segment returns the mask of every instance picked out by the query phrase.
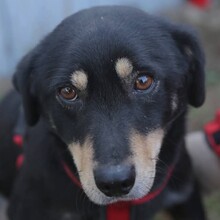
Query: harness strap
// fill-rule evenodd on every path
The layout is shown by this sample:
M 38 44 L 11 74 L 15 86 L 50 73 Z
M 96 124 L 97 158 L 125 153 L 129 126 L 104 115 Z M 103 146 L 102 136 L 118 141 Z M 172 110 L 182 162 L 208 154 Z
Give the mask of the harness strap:
M 13 139 L 13 143 L 19 148 L 22 148 L 23 144 L 23 136 L 18 134 L 15 134 L 12 139 Z M 19 170 L 23 164 L 24 160 L 24 156 L 23 153 L 21 153 L 17 156 L 15 164 L 16 165 L 16 169 Z
M 216 112 L 216 116 L 214 120 L 212 121 L 207 123 L 204 127 L 204 131 L 208 142 L 213 151 L 220 157 L 220 109 Z
M 132 205 L 128 203 L 122 204 L 120 205 L 116 203 L 116 204 L 107 205 L 106 214 L 106 220 L 130 220 L 130 215 L 131 207 Z
M 72 182 L 80 188 L 82 188 L 80 181 L 78 180 L 69 167 L 64 161 L 62 161 L 62 165 L 67 176 L 69 177 Z
M 23 136 L 18 134 L 16 134 L 13 136 L 13 140 L 14 144 L 15 144 L 20 148 L 22 148 L 23 144 Z

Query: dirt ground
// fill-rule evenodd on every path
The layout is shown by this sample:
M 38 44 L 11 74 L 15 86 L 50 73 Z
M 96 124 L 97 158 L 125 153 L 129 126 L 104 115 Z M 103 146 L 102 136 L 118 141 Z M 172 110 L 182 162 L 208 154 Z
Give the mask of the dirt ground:
M 172 19 L 183 23 L 190 24 L 197 28 L 201 37 L 202 42 L 204 46 L 207 60 L 206 73 L 207 95 L 206 101 L 202 108 L 196 109 L 191 108 L 190 113 L 188 117 L 188 131 L 201 130 L 203 126 L 207 121 L 211 120 L 214 116 L 215 110 L 220 107 L 220 6 L 217 4 L 216 6 L 204 12 L 199 11 L 195 8 L 187 7 L 183 8 L 178 11 L 166 13 Z M 209 220 L 220 220 L 220 192 L 217 192 L 211 195 L 204 196 L 204 200 L 208 215 Z M 10 79 L 0 79 L 0 99 L 4 93 L 7 89 L 11 87 Z M 0 197 L 0 220 L 5 220 L 1 210 L 5 210 L 5 204 Z M 163 217 L 156 218 L 162 220 L 168 219 L 163 214 Z

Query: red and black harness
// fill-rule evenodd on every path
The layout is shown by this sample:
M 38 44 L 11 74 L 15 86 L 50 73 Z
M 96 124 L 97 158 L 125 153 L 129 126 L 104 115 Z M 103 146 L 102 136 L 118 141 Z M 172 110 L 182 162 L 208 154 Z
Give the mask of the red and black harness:
M 154 199 L 158 196 L 159 196 L 166 186 L 173 172 L 173 170 L 174 166 L 170 166 L 169 168 L 166 176 L 162 182 L 156 189 L 145 196 L 143 198 L 135 200 L 123 202 L 118 202 L 106 206 L 106 210 L 104 219 L 107 220 L 130 220 L 132 219 L 131 215 L 131 211 L 132 207 L 146 203 Z M 21 167 L 24 161 L 24 155 L 22 151 L 23 143 L 23 139 L 25 132 L 24 124 L 25 124 L 22 118 L 23 118 L 23 112 L 21 111 L 20 117 L 19 117 L 16 125 L 14 131 L 13 141 L 15 145 L 19 148 L 21 153 L 18 156 L 16 160 L 16 167 L 18 171 Z M 61 163 L 64 171 L 68 177 L 77 187 L 82 188 L 81 184 L 79 180 L 74 173 L 68 164 L 63 160 Z

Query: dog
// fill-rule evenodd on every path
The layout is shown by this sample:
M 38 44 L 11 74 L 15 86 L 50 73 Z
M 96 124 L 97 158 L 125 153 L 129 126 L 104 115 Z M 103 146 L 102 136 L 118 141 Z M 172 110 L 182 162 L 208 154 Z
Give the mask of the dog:
M 150 15 L 138 9 L 122 6 L 104 6 L 83 10 L 67 18 L 21 60 L 13 77 L 13 82 L 16 90 L 10 92 L 2 102 L 0 109 L 0 166 L 0 189 L 6 195 L 10 196 L 10 203 L 8 213 L 10 220 L 56 220 L 60 219 L 113 220 L 135 220 L 150 219 L 160 210 L 166 210 L 174 219 L 201 220 L 206 219 L 198 187 L 184 143 L 185 123 L 188 105 L 198 107 L 202 105 L 205 97 L 204 78 L 204 54 L 196 35 L 193 30 Z M 13 140 L 14 130 L 23 123 L 24 137 L 22 149 L 17 147 Z M 16 159 L 22 154 L 24 159 L 18 170 L 15 165 Z

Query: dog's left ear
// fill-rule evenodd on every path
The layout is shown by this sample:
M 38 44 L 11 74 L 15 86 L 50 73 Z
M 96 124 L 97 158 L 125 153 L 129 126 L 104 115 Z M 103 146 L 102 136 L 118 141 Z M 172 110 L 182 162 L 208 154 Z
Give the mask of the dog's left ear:
M 205 99 L 205 71 L 204 73 L 205 59 L 204 54 L 198 39 L 194 31 L 187 29 L 189 28 L 182 27 L 178 27 L 174 26 L 172 30 L 172 35 L 178 47 L 188 63 L 188 71 L 187 75 L 188 87 L 188 103 L 195 107 L 198 107 L 202 105 Z
M 33 81 L 34 64 L 35 58 L 35 52 L 34 50 L 30 52 L 25 56 L 23 58 L 20 62 L 17 67 L 17 69 L 13 77 L 13 83 L 16 90 L 21 94 L 25 115 L 26 120 L 29 125 L 35 125 L 37 122 L 39 118 L 39 114 L 38 103 L 36 95 L 34 90 Z

